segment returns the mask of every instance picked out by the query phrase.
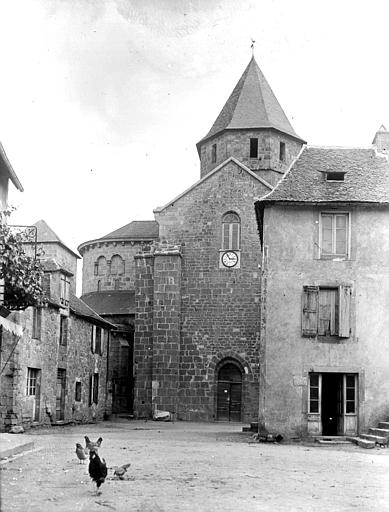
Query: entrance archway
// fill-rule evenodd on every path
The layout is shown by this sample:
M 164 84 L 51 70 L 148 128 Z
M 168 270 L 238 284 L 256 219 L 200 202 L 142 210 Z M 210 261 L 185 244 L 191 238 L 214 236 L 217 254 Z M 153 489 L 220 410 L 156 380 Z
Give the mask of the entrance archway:
M 217 377 L 217 411 L 216 418 L 220 421 L 241 421 L 242 397 L 242 373 L 238 365 L 231 361 L 226 361 L 219 369 Z

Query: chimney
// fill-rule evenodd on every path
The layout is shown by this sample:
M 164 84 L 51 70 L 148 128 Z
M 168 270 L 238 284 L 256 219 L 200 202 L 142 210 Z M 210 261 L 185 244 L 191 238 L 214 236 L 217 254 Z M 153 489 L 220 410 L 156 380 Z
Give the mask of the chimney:
M 389 132 L 383 124 L 376 133 L 374 138 L 372 144 L 376 146 L 377 151 L 386 155 L 389 155 Z

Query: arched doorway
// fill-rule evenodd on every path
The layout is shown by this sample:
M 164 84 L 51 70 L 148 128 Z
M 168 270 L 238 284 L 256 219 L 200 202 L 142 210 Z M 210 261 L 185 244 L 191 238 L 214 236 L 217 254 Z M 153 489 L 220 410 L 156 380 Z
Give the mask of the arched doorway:
M 217 411 L 216 418 L 220 421 L 241 421 L 242 397 L 242 373 L 238 365 L 233 362 L 228 361 L 220 367 L 217 377 Z

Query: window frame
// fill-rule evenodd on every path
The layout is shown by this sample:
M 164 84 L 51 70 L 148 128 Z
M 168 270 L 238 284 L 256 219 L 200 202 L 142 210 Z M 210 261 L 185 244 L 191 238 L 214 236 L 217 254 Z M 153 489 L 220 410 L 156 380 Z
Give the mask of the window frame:
M 32 338 L 37 340 L 41 340 L 42 326 L 42 307 L 35 306 L 34 308 L 33 306 L 32 325 Z
M 280 141 L 279 146 L 279 158 L 280 162 L 285 162 L 286 160 L 286 144 L 284 141 Z
M 350 259 L 351 237 L 351 212 L 342 210 L 324 210 L 319 212 L 319 232 L 318 255 L 318 259 L 325 260 L 346 260 Z M 334 218 L 337 216 L 345 216 L 346 220 L 346 254 L 328 253 L 324 253 L 322 248 L 323 244 L 323 216 L 330 216 Z M 336 223 L 332 222 L 331 228 L 332 238 L 332 249 L 334 249 L 334 242 L 336 250 Z
M 39 385 L 38 378 L 39 380 L 39 372 L 40 370 L 36 368 L 28 367 L 27 370 L 26 394 L 26 396 L 37 396 L 37 389 Z
M 339 284 L 304 285 L 302 292 L 301 319 L 301 337 L 319 337 L 324 340 L 327 338 L 334 339 L 351 338 L 353 335 L 351 325 L 351 315 L 353 295 L 353 286 L 350 284 L 343 283 Z M 320 304 L 320 289 L 337 289 L 338 297 L 338 333 L 327 335 L 319 334 Z
M 60 319 L 59 338 L 59 345 L 62 346 L 67 346 L 68 342 L 69 330 L 69 317 L 65 315 L 60 315 Z
M 60 304 L 68 308 L 69 304 L 70 282 L 69 276 L 65 274 L 61 273 L 60 280 Z
M 93 404 L 97 405 L 98 404 L 99 386 L 99 373 L 94 373 L 90 375 L 90 379 L 89 398 L 89 406 L 93 405 Z
M 253 159 L 257 159 L 258 158 L 259 148 L 259 142 L 258 138 L 252 137 L 250 137 L 249 142 L 250 140 L 249 154 L 250 156 L 249 157 Z
M 217 144 L 215 143 L 211 145 L 211 163 L 216 163 L 217 161 Z
M 321 401 L 322 379 L 322 373 L 313 372 L 309 373 L 308 392 L 308 414 L 321 415 Z M 311 389 L 314 389 L 318 388 L 318 397 L 316 398 L 311 398 Z M 312 386 L 311 383 L 311 377 L 314 377 L 312 376 L 318 377 L 318 382 L 317 386 Z M 317 402 L 317 411 L 312 411 L 311 408 L 311 402 Z
M 221 225 L 221 250 L 226 251 L 230 250 L 233 251 L 241 251 L 241 220 L 239 215 L 234 211 L 228 211 L 222 216 Z M 229 215 L 233 215 L 239 220 L 234 222 L 228 222 L 225 220 Z M 237 233 L 236 235 L 237 247 L 234 247 L 234 226 L 237 226 Z M 225 232 L 225 225 L 229 224 L 228 232 L 228 236 L 226 241 Z
M 76 381 L 75 384 L 75 402 L 81 402 L 82 400 L 82 382 L 80 381 Z

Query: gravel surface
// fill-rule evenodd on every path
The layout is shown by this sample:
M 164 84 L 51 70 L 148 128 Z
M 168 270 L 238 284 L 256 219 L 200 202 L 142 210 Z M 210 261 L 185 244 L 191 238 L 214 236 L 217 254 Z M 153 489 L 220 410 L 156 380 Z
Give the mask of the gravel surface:
M 138 512 L 207 511 L 329 511 L 389 511 L 389 449 L 364 450 L 353 445 L 320 446 L 305 444 L 273 444 L 253 442 L 251 435 L 242 433 L 240 424 L 162 423 L 124 420 L 124 421 L 29 431 L 40 451 L 27 454 L 1 466 L 1 512 L 80 511 L 91 512 L 109 510 Z M 131 462 L 125 481 L 113 479 L 113 469 L 109 469 L 107 481 L 101 486 L 102 492 L 98 497 L 88 474 L 88 464 L 80 464 L 75 454 L 75 442 L 84 443 L 84 434 L 95 440 L 101 435 L 103 439 L 99 454 L 106 459 L 108 468 Z

